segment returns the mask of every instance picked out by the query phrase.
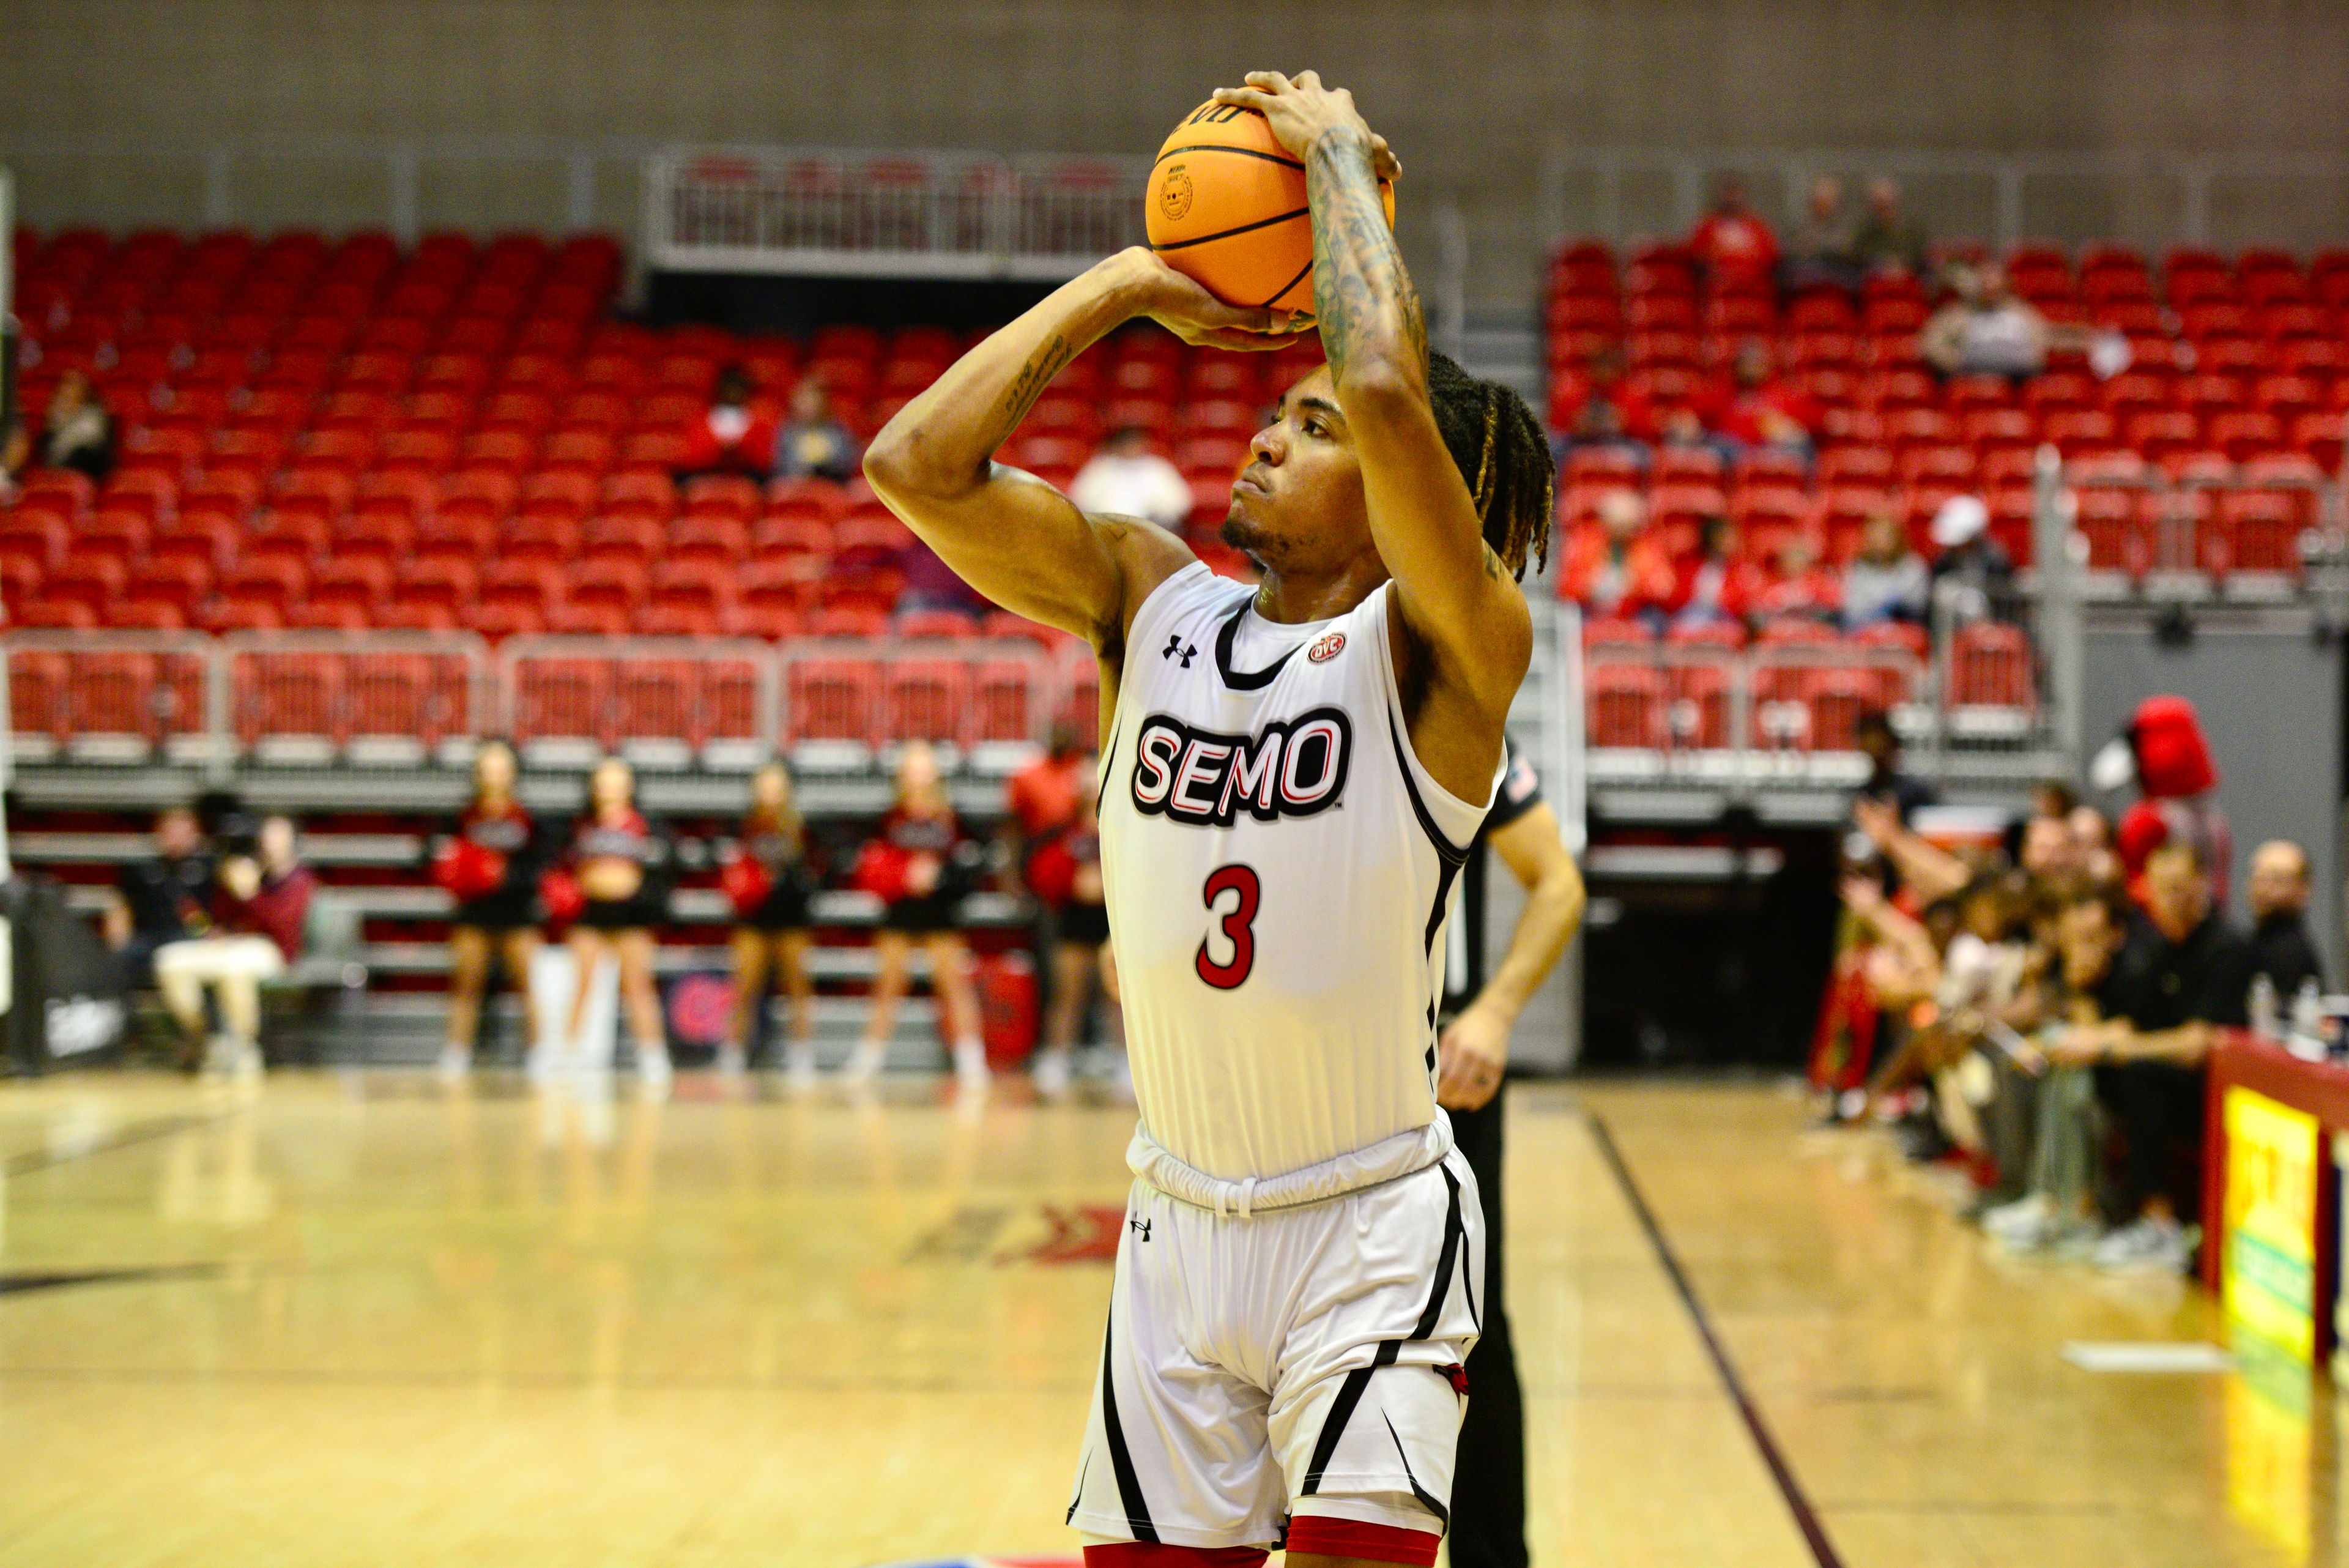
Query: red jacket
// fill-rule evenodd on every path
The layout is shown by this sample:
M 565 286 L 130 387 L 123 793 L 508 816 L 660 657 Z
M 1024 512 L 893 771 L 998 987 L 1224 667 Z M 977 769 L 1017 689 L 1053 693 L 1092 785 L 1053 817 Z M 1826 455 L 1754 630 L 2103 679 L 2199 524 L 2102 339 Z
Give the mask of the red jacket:
M 218 933 L 225 935 L 263 935 L 274 942 L 289 963 L 300 958 L 307 910 L 317 881 L 307 867 L 297 866 L 274 878 L 265 876 L 251 899 L 239 899 L 222 888 L 215 890 L 212 911 Z
M 1609 569 L 1613 563 L 1611 545 L 1603 526 L 1594 521 L 1578 524 L 1568 536 L 1559 578 L 1561 597 L 1575 600 L 1593 615 L 1632 616 L 1646 610 L 1668 608 L 1676 601 L 1676 582 L 1672 563 L 1654 535 L 1645 533 L 1632 539 L 1624 552 L 1619 577 L 1610 581 Z
M 750 407 L 750 422 L 742 433 L 731 441 L 724 441 L 711 428 L 708 411 L 689 421 L 685 431 L 686 452 L 681 467 L 689 472 L 731 472 L 763 479 L 771 472 L 780 423 L 771 410 L 756 402 Z

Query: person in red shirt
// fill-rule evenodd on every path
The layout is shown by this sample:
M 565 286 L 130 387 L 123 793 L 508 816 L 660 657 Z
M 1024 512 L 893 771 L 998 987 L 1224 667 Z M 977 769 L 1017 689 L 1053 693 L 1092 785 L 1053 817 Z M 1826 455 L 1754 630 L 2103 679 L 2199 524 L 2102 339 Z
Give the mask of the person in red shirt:
M 758 387 L 747 368 L 736 362 L 724 367 L 718 375 L 708 410 L 688 425 L 681 477 L 729 473 L 765 480 L 773 467 L 779 422 L 757 398 Z
M 720 1074 L 738 1078 L 745 1073 L 767 998 L 771 975 L 780 977 L 792 1003 L 791 1041 L 786 1058 L 789 1081 L 799 1089 L 812 1085 L 814 1076 L 814 994 L 807 961 L 812 944 L 811 901 L 814 880 L 808 868 L 805 831 L 788 768 L 779 760 L 764 764 L 751 777 L 751 805 L 742 822 L 735 857 L 726 865 L 721 879 L 737 916 L 730 940 L 737 1004 L 730 1034 L 719 1050 Z
M 1742 449 L 1766 448 L 1787 452 L 1807 458 L 1822 412 L 1809 397 L 1775 377 L 1770 348 L 1761 339 L 1747 339 L 1736 348 L 1726 380 L 1700 400 L 1696 413 L 1706 430 Z
M 1750 208 L 1743 181 L 1729 176 L 1717 182 L 1713 204 L 1690 234 L 1688 247 L 1714 290 L 1733 284 L 1772 285 L 1781 253 L 1773 229 Z
M 973 889 L 983 857 L 978 844 L 967 836 L 953 808 L 936 757 L 926 744 L 908 745 L 899 763 L 895 801 L 857 860 L 855 885 L 883 900 L 884 914 L 874 942 L 878 963 L 866 1029 L 841 1075 L 851 1085 L 868 1082 L 878 1071 L 894 1031 L 898 1005 L 907 990 L 910 956 L 916 941 L 927 950 L 942 1030 L 950 1042 L 957 1077 L 967 1092 L 983 1092 L 989 1079 L 974 989 L 968 970 L 968 949 L 959 930 L 961 900 Z
M 1071 1086 L 1076 1038 L 1110 937 L 1102 870 L 1097 798 L 1090 789 L 1077 794 L 1075 815 L 1042 843 L 1029 860 L 1027 874 L 1030 889 L 1052 913 L 1051 991 L 1042 1049 L 1038 1054 L 1031 1075 L 1040 1096 L 1050 1101 L 1064 1097 Z
M 537 896 L 539 836 L 535 821 L 514 795 L 518 763 L 506 742 L 492 740 L 475 753 L 473 797 L 456 818 L 433 856 L 432 877 L 453 898 L 450 936 L 451 975 L 448 1030 L 438 1069 L 444 1080 L 460 1079 L 470 1070 L 479 1033 L 481 1006 L 492 961 L 502 961 L 508 983 L 526 997 L 521 1011 L 525 1049 L 537 1046 L 535 1011 L 527 1002 L 530 970 L 539 945 Z
M 1599 500 L 1598 519 L 1577 524 L 1568 541 L 1560 578 L 1562 595 L 1576 601 L 1591 618 L 1650 617 L 1661 615 L 1675 599 L 1676 585 L 1672 563 L 1658 539 L 1646 531 L 1646 504 L 1637 493 L 1627 489 L 1607 493 Z
M 1682 628 L 1745 623 L 1763 586 L 1760 570 L 1740 555 L 1738 529 L 1725 516 L 1711 515 L 1702 520 L 1698 550 L 1676 564 L 1676 589 L 1673 600 L 1672 626 Z

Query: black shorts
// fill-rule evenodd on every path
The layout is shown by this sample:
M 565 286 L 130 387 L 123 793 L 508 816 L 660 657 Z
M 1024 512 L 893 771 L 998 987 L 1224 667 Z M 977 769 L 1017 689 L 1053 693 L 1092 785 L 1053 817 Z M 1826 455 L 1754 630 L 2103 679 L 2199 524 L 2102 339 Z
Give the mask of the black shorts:
M 456 903 L 450 918 L 454 926 L 474 928 L 492 932 L 505 932 L 538 925 L 535 891 L 528 887 L 514 888 L 501 888 L 482 898 Z
M 950 932 L 959 930 L 960 895 L 934 893 L 898 900 L 885 906 L 882 924 L 885 929 L 915 934 Z
M 1072 901 L 1061 907 L 1055 913 L 1055 937 L 1060 942 L 1098 945 L 1108 940 L 1110 932 L 1109 920 L 1105 905 Z
M 762 903 L 746 916 L 737 917 L 739 925 L 764 933 L 776 933 L 806 929 L 812 925 L 810 900 L 806 892 L 796 887 L 778 886 Z
M 648 929 L 659 922 L 659 913 L 642 898 L 633 898 L 620 900 L 586 899 L 575 924 L 581 928 L 605 931 Z

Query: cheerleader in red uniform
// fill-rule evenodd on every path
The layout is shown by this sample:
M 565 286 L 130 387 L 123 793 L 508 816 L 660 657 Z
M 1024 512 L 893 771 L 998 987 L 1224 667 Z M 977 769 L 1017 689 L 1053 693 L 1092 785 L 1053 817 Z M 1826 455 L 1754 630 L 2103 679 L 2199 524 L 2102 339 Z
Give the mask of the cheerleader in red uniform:
M 1031 893 L 1053 910 L 1052 985 L 1043 1045 L 1033 1060 L 1030 1075 L 1040 1097 L 1052 1101 L 1065 1096 L 1071 1086 L 1075 1041 L 1096 980 L 1106 987 L 1105 960 L 1109 933 L 1102 870 L 1097 798 L 1089 788 L 1079 792 L 1076 817 L 1037 848 L 1028 862 L 1027 877 Z
M 676 858 L 667 837 L 636 808 L 634 771 L 625 761 L 607 757 L 590 774 L 588 807 L 575 824 L 562 867 L 576 884 L 581 902 L 569 941 L 578 969 L 578 983 L 566 1035 L 576 1046 L 598 970 L 606 961 L 617 962 L 620 1000 L 636 1046 L 638 1073 L 648 1087 L 664 1088 L 672 1075 L 655 980 L 653 928 L 666 919 Z
M 792 1001 L 791 1043 L 786 1058 L 790 1079 L 802 1085 L 813 1081 L 813 989 L 809 975 L 811 878 L 807 869 L 804 826 L 794 799 L 792 776 L 781 762 L 771 762 L 752 774 L 750 808 L 743 822 L 737 854 L 725 867 L 721 879 L 737 915 L 730 943 L 737 1004 L 731 1033 L 719 1050 L 720 1072 L 735 1077 L 745 1072 L 771 974 L 779 978 Z
M 524 997 L 522 1012 L 525 1047 L 536 1047 L 536 1019 L 528 1001 L 529 971 L 539 944 L 536 908 L 539 842 L 536 824 L 514 795 L 517 767 L 513 752 L 503 742 L 491 741 L 474 756 L 474 794 L 435 851 L 432 877 L 454 899 L 450 928 L 451 988 L 447 1038 L 438 1066 L 444 1079 L 463 1078 L 471 1065 L 478 1035 L 481 1003 L 492 960 L 503 961 L 508 983 Z
M 975 995 L 967 969 L 967 947 L 958 930 L 960 903 L 975 884 L 981 857 L 979 846 L 965 835 L 952 808 L 934 752 L 924 744 L 907 746 L 898 768 L 895 803 L 856 862 L 855 883 L 882 899 L 885 911 L 874 940 L 878 964 L 867 1028 L 842 1074 L 851 1085 L 869 1080 L 879 1069 L 907 982 L 908 960 L 916 941 L 927 950 L 943 1033 L 950 1041 L 957 1076 L 967 1089 L 984 1089 L 988 1076 Z

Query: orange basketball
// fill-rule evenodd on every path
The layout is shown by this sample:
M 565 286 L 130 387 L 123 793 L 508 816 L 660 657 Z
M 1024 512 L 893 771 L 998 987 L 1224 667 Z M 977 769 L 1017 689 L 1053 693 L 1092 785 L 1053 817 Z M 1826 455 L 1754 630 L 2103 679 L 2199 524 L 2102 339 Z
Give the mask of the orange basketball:
M 1278 142 L 1260 111 L 1208 101 L 1185 118 L 1164 142 L 1151 172 L 1146 201 L 1146 232 L 1154 252 L 1227 304 L 1312 312 L 1312 243 L 1304 166 Z M 1381 192 L 1391 227 L 1394 212 L 1392 182 L 1381 182 Z

